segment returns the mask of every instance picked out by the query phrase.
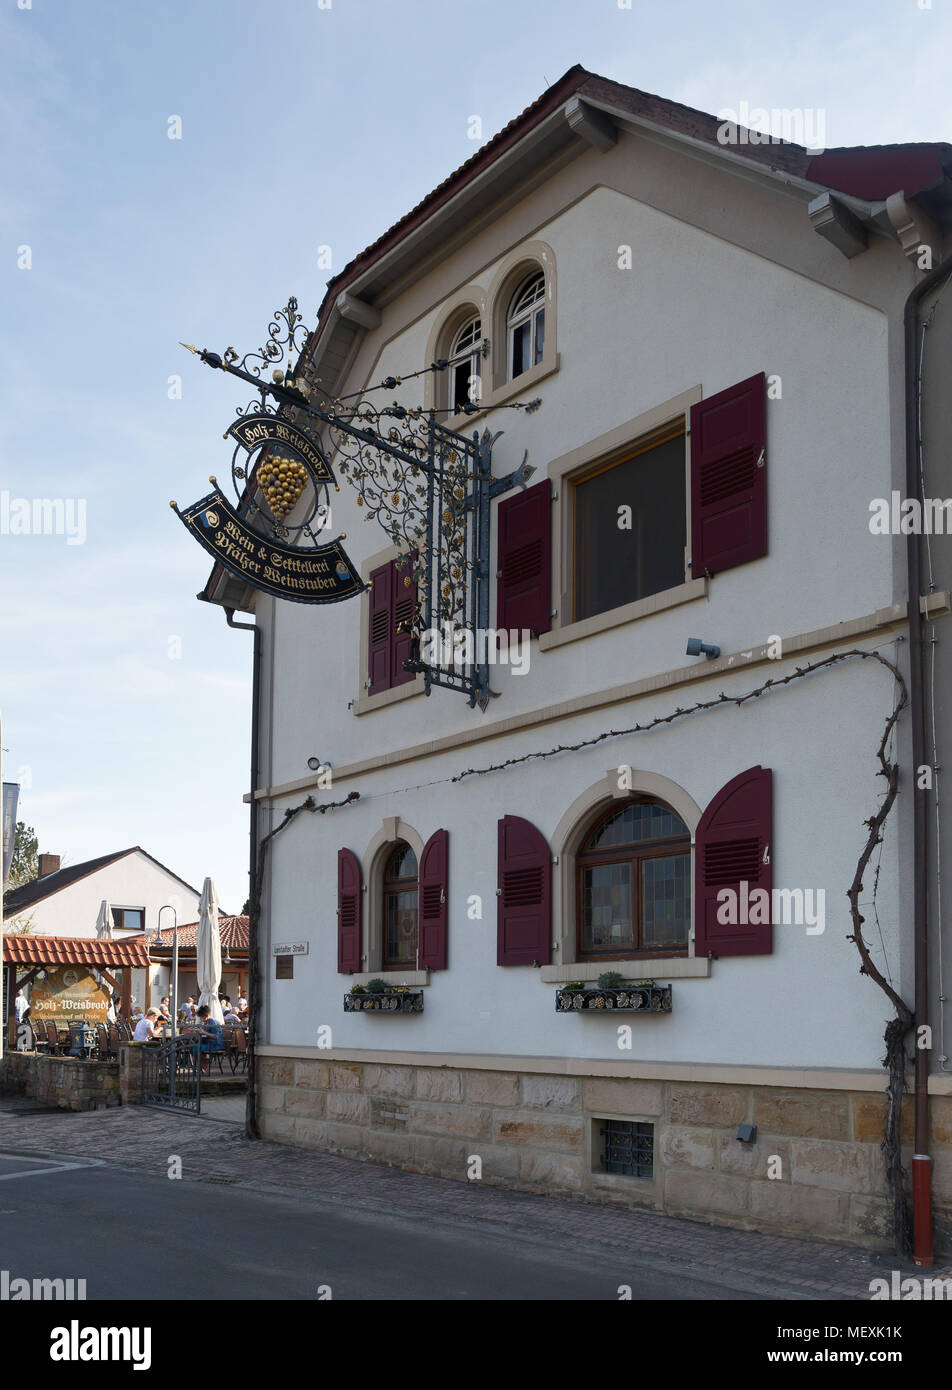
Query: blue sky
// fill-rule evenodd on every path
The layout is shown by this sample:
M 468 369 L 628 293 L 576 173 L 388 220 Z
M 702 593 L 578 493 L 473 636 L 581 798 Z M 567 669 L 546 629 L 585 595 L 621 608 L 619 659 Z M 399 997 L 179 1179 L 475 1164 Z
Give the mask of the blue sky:
M 238 911 L 246 894 L 251 635 L 229 631 L 220 610 L 195 602 L 210 567 L 167 506 L 199 497 L 211 472 L 225 475 L 229 453 L 220 436 L 245 397 L 189 359 L 177 343 L 257 349 L 272 311 L 294 293 L 310 325 L 329 277 L 475 151 L 468 118 L 478 114 L 487 139 L 576 62 L 613 79 L 713 112 L 748 106 L 823 109 L 828 145 L 952 139 L 947 95 L 951 0 L 777 4 L 630 0 L 452 0 L 234 0 L 0 0 L 2 174 L 0 495 L 84 500 L 86 539 L 72 546 L 65 536 L 0 534 L 0 677 L 5 779 L 22 781 L 21 816 L 37 828 L 41 847 L 75 862 L 138 842 L 189 882 L 214 875 L 224 907 Z M 332 272 L 316 266 L 321 245 L 332 248 Z M 182 399 L 168 398 L 172 374 L 182 376 Z M 181 117 L 182 139 L 167 138 L 171 116 Z

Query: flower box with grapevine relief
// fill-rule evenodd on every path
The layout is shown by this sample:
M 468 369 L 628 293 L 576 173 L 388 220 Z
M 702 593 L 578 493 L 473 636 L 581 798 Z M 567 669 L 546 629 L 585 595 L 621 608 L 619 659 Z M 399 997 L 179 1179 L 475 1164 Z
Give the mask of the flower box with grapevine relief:
M 655 1013 L 670 1013 L 672 1008 L 672 985 L 659 985 L 652 980 L 611 987 L 587 986 L 583 987 L 571 986 L 559 988 L 556 992 L 555 1003 L 556 1011 L 562 1013 L 624 1012 Z
M 399 987 L 379 990 L 357 987 L 344 997 L 344 1012 L 386 1013 L 395 1014 L 422 1013 L 424 1006 L 424 998 L 423 991 Z

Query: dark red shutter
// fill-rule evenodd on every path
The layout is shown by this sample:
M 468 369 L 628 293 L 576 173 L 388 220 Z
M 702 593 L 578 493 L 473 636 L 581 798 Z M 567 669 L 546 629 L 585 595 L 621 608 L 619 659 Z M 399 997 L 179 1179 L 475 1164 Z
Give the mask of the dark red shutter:
M 695 578 L 718 572 L 766 555 L 767 547 L 765 373 L 760 373 L 691 407 L 690 453 L 691 457 L 692 571 Z
M 545 480 L 499 503 L 498 519 L 497 628 L 527 630 L 537 634 L 549 631 L 551 624 L 551 481 Z
M 361 962 L 362 914 L 361 867 L 357 856 L 349 849 L 340 849 L 338 855 L 338 973 L 353 973 L 360 972 Z
M 415 673 L 403 670 L 403 662 L 413 657 L 416 640 L 411 627 L 417 603 L 417 587 L 411 571 L 416 558 L 414 552 L 402 569 L 395 561 L 392 568 L 393 614 L 391 629 L 392 633 L 391 686 L 399 685 L 415 679 Z
M 551 959 L 551 857 L 548 844 L 536 827 L 521 817 L 507 816 L 498 821 L 498 868 L 497 961 L 498 965 L 549 964 Z
M 695 955 L 701 957 L 713 952 L 715 956 L 766 954 L 772 952 L 772 930 L 769 906 L 766 913 L 767 923 L 741 924 L 746 891 L 749 916 L 755 905 L 749 898 L 755 889 L 765 889 L 769 899 L 772 887 L 772 771 L 756 765 L 735 777 L 718 792 L 703 813 L 695 836 Z M 737 925 L 719 922 L 718 892 L 729 887 L 737 896 Z
M 448 850 L 448 831 L 439 829 L 428 840 L 423 850 L 419 867 L 419 889 L 420 899 L 418 965 L 420 969 L 447 969 L 447 944 Z
M 370 607 L 368 673 L 370 681 L 369 693 L 374 694 L 390 688 L 392 651 L 393 565 L 388 564 L 376 570 L 370 575 Z

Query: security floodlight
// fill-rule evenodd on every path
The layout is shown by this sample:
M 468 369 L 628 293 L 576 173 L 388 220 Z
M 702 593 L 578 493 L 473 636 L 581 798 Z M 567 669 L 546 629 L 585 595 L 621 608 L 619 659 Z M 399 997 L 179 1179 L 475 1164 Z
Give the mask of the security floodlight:
M 307 760 L 307 765 L 310 770 L 317 771 L 324 769 L 330 769 L 332 765 L 328 761 L 322 760 L 316 757 L 312 757 Z
M 715 659 L 721 655 L 719 646 L 704 643 L 700 638 L 690 638 L 687 643 L 686 654 L 693 656 L 698 656 L 703 654 L 707 659 Z

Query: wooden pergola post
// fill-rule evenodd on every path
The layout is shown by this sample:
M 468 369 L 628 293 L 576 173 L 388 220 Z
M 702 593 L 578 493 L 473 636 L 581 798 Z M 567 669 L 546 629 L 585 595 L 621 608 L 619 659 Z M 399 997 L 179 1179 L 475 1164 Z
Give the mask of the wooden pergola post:
M 17 991 L 16 965 L 8 965 L 4 967 L 7 979 L 6 993 L 8 1012 L 7 1021 L 7 1045 L 12 1050 L 16 1048 L 17 1032 L 17 1024 L 15 1000 Z

